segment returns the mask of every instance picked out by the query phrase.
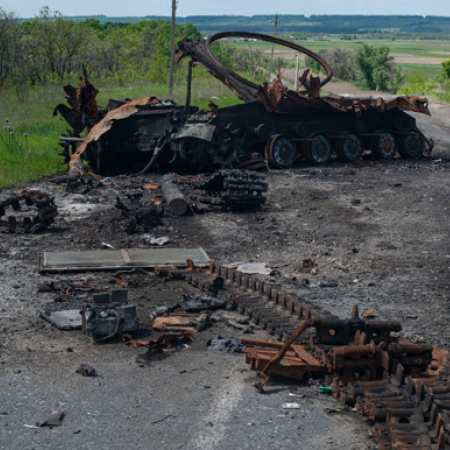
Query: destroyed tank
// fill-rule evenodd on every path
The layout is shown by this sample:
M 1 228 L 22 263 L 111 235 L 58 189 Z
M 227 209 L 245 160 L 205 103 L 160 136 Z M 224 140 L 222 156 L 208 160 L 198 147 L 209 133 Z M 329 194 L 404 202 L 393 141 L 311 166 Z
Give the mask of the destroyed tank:
M 327 164 L 334 157 L 345 163 L 356 162 L 367 150 L 374 159 L 392 159 L 398 153 L 403 158 L 420 158 L 426 150 L 430 152 L 434 143 L 418 129 L 415 118 L 404 111 L 429 114 L 427 99 L 411 96 L 354 98 L 332 95 L 321 97 L 320 90 L 333 76 L 332 69 L 320 56 L 303 47 L 276 37 L 246 32 L 226 32 L 213 35 L 207 40 L 184 40 L 179 42 L 175 62 L 190 57 L 186 101 L 184 107 L 162 102 L 154 97 L 145 97 L 132 101 L 112 100 L 106 109 L 99 109 L 95 102 L 96 89 L 83 77 L 79 88 L 65 87 L 71 109 L 64 105 L 58 105 L 57 109 L 74 129 L 60 140 L 72 174 L 80 172 L 85 160 L 98 173 L 121 172 L 138 168 L 142 174 L 156 165 L 209 171 L 218 168 L 240 168 L 255 169 L 267 167 L 286 169 L 303 159 L 315 166 Z M 304 54 L 318 62 L 325 72 L 323 79 L 310 74 L 308 68 L 299 78 L 300 89 L 294 90 L 284 85 L 280 74 L 270 83 L 259 85 L 243 78 L 220 62 L 211 51 L 211 44 L 224 38 L 239 38 L 254 39 L 280 45 Z M 221 108 L 211 102 L 207 112 L 191 105 L 191 83 L 193 66 L 199 63 L 236 94 L 245 103 Z M 89 131 L 85 139 L 78 138 L 85 126 Z

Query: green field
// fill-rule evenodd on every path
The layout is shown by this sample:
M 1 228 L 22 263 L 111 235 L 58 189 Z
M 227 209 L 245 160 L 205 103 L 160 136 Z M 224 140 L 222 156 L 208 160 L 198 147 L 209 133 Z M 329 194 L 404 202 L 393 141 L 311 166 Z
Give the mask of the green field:
M 437 57 L 445 59 L 450 58 L 450 42 L 435 40 L 430 41 L 418 40 L 393 40 L 387 39 L 383 40 L 379 39 L 355 40 L 343 40 L 336 36 L 322 36 L 304 40 L 293 40 L 294 43 L 314 51 L 326 50 L 336 46 L 353 50 L 357 49 L 362 43 L 367 43 L 371 45 L 378 46 L 384 45 L 389 47 L 392 53 L 406 54 L 419 57 Z M 243 41 L 233 40 L 233 45 L 239 48 L 246 48 L 251 47 L 266 50 L 270 50 L 273 44 L 265 42 Z M 275 46 L 275 52 L 287 51 L 278 46 Z

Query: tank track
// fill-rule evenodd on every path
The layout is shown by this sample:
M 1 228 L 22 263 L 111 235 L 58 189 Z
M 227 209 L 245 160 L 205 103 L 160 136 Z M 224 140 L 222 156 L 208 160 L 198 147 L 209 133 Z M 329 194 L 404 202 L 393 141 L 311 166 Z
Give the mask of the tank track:
M 302 342 L 309 342 L 310 352 L 329 369 L 332 375 L 328 380 L 332 387 L 334 396 L 343 404 L 356 409 L 359 413 L 370 418 L 374 424 L 373 436 L 378 449 L 392 450 L 396 449 L 441 450 L 450 449 L 450 390 L 449 369 L 447 365 L 447 352 L 433 347 L 429 344 L 415 344 L 401 338 L 391 336 L 391 331 L 401 331 L 401 325 L 397 322 L 364 320 L 359 318 L 356 311 L 348 322 L 324 315 L 312 318 L 312 310 L 304 306 L 304 300 L 294 295 L 287 295 L 255 276 L 250 276 L 212 261 L 209 270 L 203 271 L 193 268 L 181 274 L 185 281 L 202 290 L 210 293 L 217 278 L 223 278 L 225 294 L 234 298 L 240 312 L 245 314 L 281 341 L 286 340 L 298 327 L 300 322 L 311 320 L 315 329 L 310 330 L 307 336 L 303 335 Z M 359 325 L 358 330 L 352 334 L 352 345 L 328 345 L 332 343 L 338 344 L 340 332 L 355 323 Z M 164 276 L 180 277 L 180 273 L 172 273 L 165 271 Z M 338 330 L 336 337 L 329 332 L 331 328 Z M 362 360 L 357 357 L 370 355 L 372 357 Z M 371 343 L 362 346 L 369 338 Z M 366 378 L 362 373 L 369 374 Z
M 45 230 L 49 228 L 53 222 L 53 220 L 58 214 L 57 207 L 52 196 L 44 192 L 38 191 L 24 191 L 20 194 L 11 196 L 0 202 L 0 229 L 2 232 L 17 233 L 37 233 Z
M 265 202 L 267 198 L 263 195 L 267 192 L 268 184 L 265 180 L 265 175 L 260 173 L 249 171 L 244 171 L 233 169 L 221 169 L 210 176 L 196 181 L 178 177 L 178 182 L 182 183 L 190 198 L 194 206 L 199 203 L 209 205 L 217 206 L 227 209 L 256 209 L 261 207 Z

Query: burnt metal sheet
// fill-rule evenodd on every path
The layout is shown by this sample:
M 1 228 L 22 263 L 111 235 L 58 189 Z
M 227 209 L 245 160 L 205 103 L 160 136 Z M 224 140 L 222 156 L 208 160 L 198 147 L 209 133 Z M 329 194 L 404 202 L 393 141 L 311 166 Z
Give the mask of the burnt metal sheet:
M 39 253 L 38 260 L 38 269 L 40 273 L 52 273 L 103 270 L 117 270 L 127 268 L 153 268 L 157 266 L 168 266 L 187 267 L 187 259 L 192 260 L 196 266 L 208 266 L 210 259 L 202 247 L 196 248 L 173 248 L 139 249 L 106 250 L 90 251 L 46 252 Z
M 181 131 L 171 136 L 172 139 L 190 138 L 190 137 L 208 141 L 212 140 L 216 126 L 208 124 L 196 124 L 192 125 L 188 125 L 181 129 Z
M 82 327 L 82 318 L 80 314 L 80 309 L 76 309 L 57 311 L 50 311 L 43 309 L 37 310 L 41 316 L 61 330 L 80 330 Z

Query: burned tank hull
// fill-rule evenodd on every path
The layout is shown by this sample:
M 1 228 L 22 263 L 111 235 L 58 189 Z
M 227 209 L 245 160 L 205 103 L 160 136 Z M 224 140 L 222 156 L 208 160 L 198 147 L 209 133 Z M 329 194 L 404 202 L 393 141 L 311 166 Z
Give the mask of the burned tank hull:
M 84 161 L 88 161 L 93 170 L 104 173 L 141 169 L 142 173 L 157 165 L 200 170 L 237 167 L 255 169 L 269 166 L 286 169 L 302 159 L 313 165 L 325 165 L 334 157 L 343 162 L 355 162 L 368 150 L 373 159 L 392 159 L 398 154 L 404 158 L 419 158 L 427 150 L 431 151 L 433 143 L 418 129 L 414 118 L 407 111 L 429 114 L 427 99 L 409 96 L 382 98 L 351 98 L 332 95 L 321 97 L 320 90 L 333 76 L 332 70 L 322 58 L 309 50 L 295 44 L 270 36 L 240 32 L 229 32 L 213 35 L 206 41 L 181 41 L 175 58 L 177 62 L 186 57 L 190 58 L 186 104 L 182 106 L 162 103 L 158 99 L 146 97 L 133 101 L 114 103 L 87 124 L 90 130 L 85 140 L 63 140 L 64 152 L 72 173 L 80 172 Z M 239 76 L 216 59 L 210 48 L 212 42 L 229 37 L 254 38 L 288 47 L 314 58 L 324 69 L 326 76 L 322 79 L 312 76 L 307 69 L 299 79 L 301 89 L 293 90 L 284 85 L 280 74 L 269 84 L 257 85 Z M 235 93 L 245 103 L 222 108 L 210 103 L 208 112 L 190 105 L 192 71 L 195 64 L 200 64 Z

